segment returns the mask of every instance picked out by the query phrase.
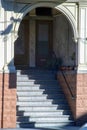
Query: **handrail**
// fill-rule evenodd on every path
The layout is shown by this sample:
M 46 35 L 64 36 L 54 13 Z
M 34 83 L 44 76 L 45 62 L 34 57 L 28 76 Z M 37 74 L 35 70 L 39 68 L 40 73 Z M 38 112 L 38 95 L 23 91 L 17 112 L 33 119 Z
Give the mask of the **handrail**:
M 75 99 L 76 98 L 72 92 L 72 91 L 69 84 L 68 83 L 66 78 L 63 72 L 64 71 L 61 71 L 65 81 L 68 89 L 72 97 L 72 99 Z

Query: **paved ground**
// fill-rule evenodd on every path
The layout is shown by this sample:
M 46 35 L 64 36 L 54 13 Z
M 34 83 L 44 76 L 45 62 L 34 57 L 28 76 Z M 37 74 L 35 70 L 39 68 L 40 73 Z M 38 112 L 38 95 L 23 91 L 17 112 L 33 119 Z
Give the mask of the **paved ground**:
M 51 129 L 50 127 L 49 129 L 43 129 L 44 128 L 32 129 L 32 128 L 28 128 L 26 129 L 26 128 L 20 128 L 18 129 L 18 128 L 15 128 L 15 129 L 10 129 L 9 127 L 8 129 L 0 129 L 0 130 L 79 130 L 81 127 L 71 127 L 71 126 L 69 127 L 69 126 L 68 127 L 60 127 L 61 128 Z M 87 130 L 87 126 L 86 129 L 84 129 L 84 130 Z M 83 129 L 82 130 L 83 130 Z
M 55 128 L 18 128 L 10 129 L 12 128 L 4 129 L 0 129 L 1 130 L 87 130 L 87 123 L 85 124 L 81 127 L 70 126 L 66 126 Z

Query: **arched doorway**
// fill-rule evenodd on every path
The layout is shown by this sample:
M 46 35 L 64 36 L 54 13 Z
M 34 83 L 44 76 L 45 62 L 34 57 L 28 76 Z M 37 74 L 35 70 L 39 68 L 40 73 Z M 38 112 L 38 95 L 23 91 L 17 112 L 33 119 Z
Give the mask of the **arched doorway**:
M 76 48 L 76 47 L 72 38 L 76 35 L 75 34 L 74 27 L 72 25 L 74 24 L 73 20 L 69 21 L 64 13 L 57 9 L 49 7 L 50 6 L 41 6 L 37 5 L 39 6 L 35 6 L 31 9 L 27 11 L 26 15 L 24 16 L 19 28 L 19 34 L 20 32 L 23 36 L 20 36 L 20 34 L 19 35 L 21 38 L 23 42 L 24 38 L 26 42 L 27 40 L 27 43 L 25 42 L 24 46 L 26 46 L 26 48 L 22 46 L 23 47 L 22 51 L 27 52 L 28 57 L 24 54 L 26 53 L 21 54 L 21 56 L 17 61 L 19 62 L 18 66 L 22 68 L 22 66 L 29 67 L 42 67 L 40 68 L 48 67 L 46 68 L 52 67 L 56 68 L 55 61 L 56 58 L 58 60 L 58 64 L 61 64 L 65 66 L 74 66 L 75 64 L 75 59 L 73 60 L 73 56 L 75 58 Z M 51 14 L 50 15 L 50 11 L 48 11 L 48 14 L 41 14 L 41 11 L 37 13 L 37 11 L 35 10 L 39 9 L 43 10 L 44 9 L 51 10 Z M 18 121 L 20 121 L 19 126 L 23 128 L 22 124 L 23 126 L 20 115 L 18 118 Z M 20 106 L 20 101 L 18 107 L 17 105 L 18 113 L 20 112 L 19 109 L 21 105 Z M 31 86 L 32 91 L 30 90 L 31 93 L 35 92 Z M 20 65 L 20 59 L 23 60 Z M 15 64 L 17 67 L 17 63 L 15 59 Z M 27 92 L 26 88 L 24 86 L 25 92 Z M 24 20 L 28 22 L 25 24 Z M 27 97 L 30 95 L 28 94 L 25 96 Z M 43 104 L 43 100 L 41 100 L 42 105 Z M 21 25 L 21 24 L 24 24 L 22 28 Z M 26 58 L 28 62 L 25 62 Z M 35 100 L 35 94 L 34 96 L 34 102 Z M 31 102 L 31 98 L 30 101 L 31 105 L 32 104 Z M 45 76 L 46 80 L 48 79 Z M 36 83 L 38 82 L 35 79 Z M 19 91 L 22 92 L 22 89 Z M 22 72 L 21 74 L 24 72 L 22 71 L 20 72 Z M 44 77 L 42 76 L 40 75 L 40 77 Z M 23 113 L 22 111 L 22 115 L 23 117 Z M 27 83 L 26 81 L 23 82 Z M 17 45 L 16 42 L 15 45 Z M 28 50 L 28 51 L 26 50 L 27 48 Z M 26 75 L 29 76 L 29 74 Z M 27 120 L 27 119 L 28 118 L 24 119 Z M 25 30 L 26 27 L 26 32 Z M 20 41 L 19 44 L 21 43 Z M 35 75 L 35 70 L 34 73 Z M 44 83 L 46 82 L 45 80 Z M 29 120 L 28 123 L 29 125 Z M 28 32 L 27 30 L 28 28 Z M 23 35 L 22 33 L 23 31 Z M 35 125 L 34 127 L 36 127 Z M 16 55 L 15 56 L 16 58 Z M 40 85 L 41 87 L 41 84 Z M 56 97 L 57 99 L 57 96 Z
M 17 66 L 36 67 L 48 68 L 49 67 L 56 67 L 59 63 L 58 63 L 61 59 L 61 64 L 65 66 L 74 66 L 75 64 L 76 45 L 74 43 L 76 42 L 72 39 L 75 35 L 75 30 L 73 33 L 73 29 L 71 25 L 69 20 L 67 18 L 62 12 L 52 8 L 48 7 L 38 7 L 33 9 L 23 18 L 23 19 L 20 25 L 18 35 L 19 35 L 18 38 L 15 43 L 15 65 Z M 57 63 L 53 63 L 55 62 L 56 59 L 57 61 Z

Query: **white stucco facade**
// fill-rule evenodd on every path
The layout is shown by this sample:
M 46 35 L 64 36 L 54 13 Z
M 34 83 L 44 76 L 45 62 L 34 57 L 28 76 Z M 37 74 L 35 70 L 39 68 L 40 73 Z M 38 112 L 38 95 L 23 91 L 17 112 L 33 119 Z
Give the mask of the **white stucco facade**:
M 87 71 L 87 33 L 87 2 L 86 0 L 82 2 L 76 1 L 71 1 L 69 0 L 64 3 L 58 5 L 57 3 L 50 2 L 40 2 L 28 4 L 23 3 L 18 3 L 4 0 L 0 0 L 0 62 L 0 69 L 1 73 L 4 69 L 5 72 L 15 72 L 14 59 L 14 43 L 17 38 L 17 34 L 18 32 L 19 26 L 24 16 L 33 9 L 37 7 L 43 7 L 43 6 L 47 7 L 51 7 L 60 11 L 67 19 L 69 21 L 72 28 L 73 33 L 73 37 L 72 38 L 74 42 L 76 45 L 76 66 L 79 73 L 86 73 Z M 35 60 L 30 60 L 30 64 L 34 64 L 32 65 L 35 66 Z M 30 53 L 30 59 L 32 59 L 32 55 Z M 33 24 L 32 21 L 31 19 L 31 24 Z M 33 31 L 34 30 L 34 26 L 32 31 Z M 29 40 L 32 42 L 32 39 Z M 32 34 L 33 33 L 29 34 L 32 35 Z M 33 47 L 31 46 L 30 46 L 31 48 Z M 34 53 L 33 55 L 35 55 Z

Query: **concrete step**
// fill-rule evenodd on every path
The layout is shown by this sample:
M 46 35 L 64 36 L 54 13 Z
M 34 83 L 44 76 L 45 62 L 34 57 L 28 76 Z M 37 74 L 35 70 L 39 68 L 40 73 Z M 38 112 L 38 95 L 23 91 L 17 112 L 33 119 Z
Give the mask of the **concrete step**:
M 47 97 L 45 96 L 35 96 L 37 97 L 33 96 L 35 97 L 31 97 L 27 96 L 29 97 L 18 97 L 17 100 L 19 102 L 32 102 L 30 101 L 34 102 L 38 102 L 36 101 L 40 102 L 39 101 L 43 103 L 45 100 L 45 102 L 58 103 L 64 103 L 65 105 L 66 101 L 63 99 L 54 99 L 56 100 L 51 99 L 47 99 Z
M 39 111 L 31 111 L 25 112 L 27 111 L 22 112 L 24 111 L 19 111 L 17 112 L 17 116 L 25 116 L 23 117 L 27 116 L 38 117 L 39 114 L 39 117 L 55 117 L 63 115 L 67 115 L 70 116 L 67 114 L 70 114 L 70 111 L 63 112 L 65 111 L 61 110 L 57 111 L 59 110 L 56 111 L 41 111 L 43 112 Z
M 72 118 L 70 110 L 65 98 L 65 97 L 59 84 L 55 77 L 55 71 L 50 71 L 38 70 L 31 69 L 29 70 L 22 70 L 17 71 L 17 127 L 20 128 L 25 128 L 44 127 L 56 126 L 55 127 L 65 124 L 73 123 L 72 122 Z
M 37 116 L 39 117 L 37 117 L 33 116 L 35 117 L 31 116 L 33 117 L 27 116 L 29 117 L 25 116 L 26 117 L 22 116 L 23 117 L 19 116 L 21 117 L 17 117 L 17 121 L 20 122 L 30 122 L 28 121 L 33 122 L 43 122 L 48 123 L 48 122 L 52 123 L 50 122 L 54 123 L 52 122 L 56 123 L 57 121 L 57 123 L 64 122 L 68 122 L 70 120 L 68 115 L 62 115 L 64 116 L 60 115 L 58 116 L 54 117 L 56 116 L 52 117 L 47 117 L 49 116 L 45 117 L 46 116 L 42 117 Z
M 42 128 L 43 128 L 50 129 L 48 128 L 53 129 L 57 129 L 58 130 L 60 126 L 61 127 L 66 126 L 71 126 L 69 125 L 73 126 L 74 124 L 74 122 L 73 121 L 69 121 L 65 122 L 61 121 L 63 122 L 58 122 L 60 123 L 56 122 L 55 123 L 53 122 L 41 122 L 37 123 L 39 122 L 35 123 L 35 127 L 39 128 L 37 127 Z
M 21 81 L 21 84 L 19 84 L 18 83 L 17 88 L 20 87 L 33 87 L 46 88 L 60 88 L 60 89 L 62 88 L 58 85 L 60 84 L 37 84 L 31 85 L 27 84 L 23 85 Z
M 43 95 L 47 95 L 47 98 L 51 99 L 49 98 L 56 99 L 60 99 L 62 97 L 63 100 L 65 98 L 64 94 L 59 91 L 55 91 L 49 90 L 51 91 L 45 91 L 41 89 L 39 90 L 35 90 L 25 91 L 27 90 L 24 91 L 18 90 L 17 93 L 18 96 L 22 96 L 27 97 L 29 94 L 29 98 L 31 96 L 37 96 L 41 95 L 39 96 Z
M 17 81 L 24 80 L 34 80 L 32 79 L 37 80 L 55 80 L 56 76 L 52 75 L 50 75 L 44 74 L 41 78 L 41 75 L 18 75 L 17 77 Z
M 17 91 L 17 95 L 20 96 L 25 96 L 25 97 L 29 95 L 30 96 L 34 95 L 32 96 L 39 95 L 43 95 L 43 90 L 38 90 L 40 91 L 23 91 L 25 92 L 21 91 Z
M 45 85 L 47 86 L 43 85 L 45 86 L 32 85 L 21 85 L 23 84 L 17 86 L 17 91 L 25 91 L 36 90 L 34 91 L 39 90 L 43 90 L 49 92 L 51 91 L 54 92 L 52 91 L 56 92 L 56 91 L 61 93 L 64 94 L 62 90 L 59 86 L 51 86 L 47 85 L 49 86 Z
M 28 104 L 32 103 L 30 104 L 39 104 L 37 105 L 45 103 L 46 105 L 46 103 L 49 104 L 55 105 L 53 104 L 61 105 L 62 104 L 67 105 L 67 102 L 63 99 L 54 99 L 56 100 L 50 99 L 43 99 L 39 98 L 39 99 L 34 98 L 30 100 L 29 99 L 28 100 L 26 96 L 26 98 L 22 97 L 22 99 L 18 97 L 17 100 L 17 101 L 19 104 L 23 104 L 23 103 L 28 105 Z
M 52 82 L 56 82 L 58 81 L 54 79 L 50 79 L 50 80 L 46 78 L 47 79 L 41 79 L 37 80 L 33 79 L 29 79 L 25 78 L 27 79 L 23 78 L 17 78 L 17 82 L 32 82 L 36 83 L 40 82 L 38 83 L 49 82 L 47 83 Z
M 21 122 L 23 123 L 20 122 L 17 122 L 16 125 L 17 128 L 34 128 L 35 126 L 35 122 L 31 122 L 25 123 Z
M 43 81 L 45 80 L 40 80 L 36 81 L 34 80 L 31 80 L 27 81 L 19 81 L 18 80 L 17 85 L 33 85 L 37 84 L 42 85 L 49 85 L 47 84 L 52 85 L 58 85 L 58 84 L 57 80 L 55 83 L 55 80 L 51 81 L 47 80 Z
M 23 102 L 19 102 L 18 100 L 17 105 L 20 106 L 35 106 L 33 107 L 38 106 L 48 106 L 52 105 L 52 102 L 50 101 L 42 101 L 44 102 L 40 101 L 35 101 Z
M 57 105 L 53 105 L 49 106 L 34 106 L 36 107 L 30 106 L 29 107 L 23 106 L 17 106 L 17 110 L 20 111 L 28 111 L 26 112 L 31 111 L 36 111 L 34 112 L 39 111 L 41 112 L 46 111 L 56 111 L 58 107 Z
M 36 90 L 34 91 L 39 90 L 43 90 L 41 89 L 37 86 L 32 86 L 34 85 L 30 86 L 21 86 L 23 87 L 19 86 L 17 87 L 17 91 L 27 91 Z
M 18 96 L 17 100 L 18 98 L 18 101 L 36 101 L 34 100 L 38 101 L 36 100 L 43 101 L 47 99 L 47 95 L 42 95 L 40 96 L 30 96 L 22 97 Z
M 36 110 L 41 110 L 41 111 L 45 110 L 43 111 L 48 110 L 53 110 L 51 111 L 56 110 L 62 110 L 60 109 L 65 110 L 69 110 L 69 106 L 68 108 L 67 104 L 58 104 L 60 105 L 56 104 L 49 104 L 49 105 L 45 103 L 45 104 L 42 105 L 38 104 L 40 105 L 36 104 L 37 105 L 33 104 L 27 104 L 27 105 L 23 103 L 23 104 L 18 103 L 17 106 L 19 110 L 27 111 L 34 110 L 36 107 Z
M 45 123 L 47 122 L 42 123 L 42 122 L 37 123 L 39 122 L 35 123 L 37 122 L 31 123 L 33 122 L 23 123 L 17 122 L 17 128 L 39 128 L 52 129 L 59 129 L 59 127 L 68 126 L 73 126 L 74 124 L 74 122 L 70 121 L 66 122 L 59 122 L 61 123 L 55 122 L 56 123 L 52 122 L 51 123 L 49 122 Z
M 31 100 L 36 99 L 42 99 L 40 100 L 47 98 L 45 99 L 50 99 L 56 101 L 57 100 L 61 100 L 61 96 L 64 101 L 65 97 L 63 94 L 60 94 L 51 95 L 43 94 L 38 94 L 36 95 L 32 93 L 33 94 L 28 93 L 31 95 L 29 95 L 26 93 L 22 94 L 19 92 L 18 96 L 17 94 L 17 99 L 22 99 L 20 100 L 24 99 L 27 100 L 25 99 L 29 100 L 27 99 Z M 58 97 L 58 98 L 57 99 L 57 97 Z
M 57 87 L 49 87 L 48 89 L 48 85 L 46 89 L 46 86 L 41 87 L 37 86 L 30 85 L 32 86 L 21 86 L 23 87 L 19 86 L 17 87 L 17 91 L 23 91 L 36 90 L 34 91 L 39 90 L 50 91 L 54 92 L 52 91 L 56 92 L 54 91 L 62 92 L 61 88 Z
M 33 70 L 17 70 L 17 75 L 21 75 L 19 74 L 24 75 L 26 74 L 27 75 L 55 75 L 56 73 L 56 71 L 43 70 L 37 70 L 33 69 L 35 70 L 31 69 Z

